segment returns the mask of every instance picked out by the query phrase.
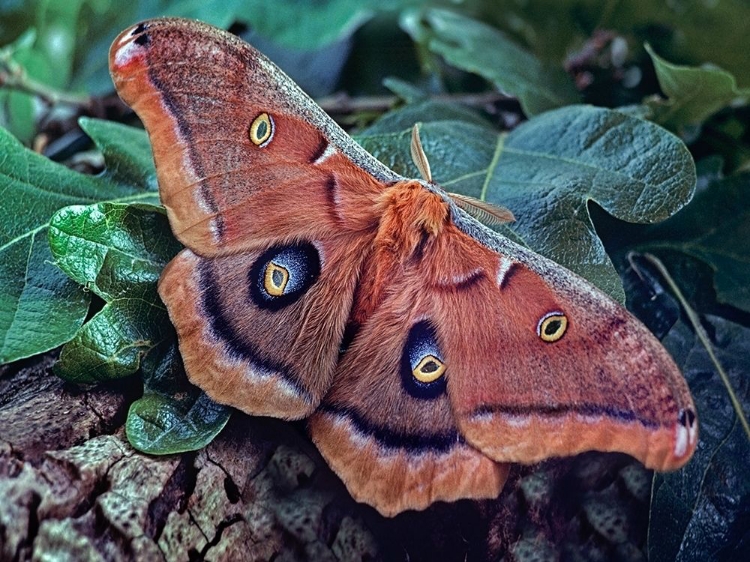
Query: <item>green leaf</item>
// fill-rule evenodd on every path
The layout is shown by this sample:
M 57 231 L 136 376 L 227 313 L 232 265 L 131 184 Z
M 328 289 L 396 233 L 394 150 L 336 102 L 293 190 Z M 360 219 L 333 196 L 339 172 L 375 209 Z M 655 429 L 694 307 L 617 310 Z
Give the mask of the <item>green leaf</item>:
M 693 459 L 679 472 L 655 475 L 649 525 L 648 553 L 650 560 L 662 562 L 677 560 L 685 562 L 709 560 L 742 560 L 747 550 L 747 524 L 750 502 L 750 474 L 747 469 L 750 452 L 750 444 L 734 411 L 724 388 L 704 347 L 687 326 L 680 321 L 663 340 L 688 381 L 696 403 L 700 427 L 699 443 Z M 747 377 L 750 366 L 750 330 L 718 317 L 709 316 L 704 319 L 712 334 L 718 359 L 727 372 L 745 411 L 750 413 L 750 388 Z
M 33 25 L 34 10 L 30 8 L 28 0 L 6 0 L 0 3 L 0 45 L 8 44 L 14 41 L 26 30 Z
M 425 100 L 406 105 L 384 115 L 376 122 L 354 137 L 362 146 L 382 162 L 398 173 L 406 177 L 419 177 L 419 173 L 410 156 L 411 130 L 414 124 L 421 123 L 420 136 L 436 181 L 447 190 L 478 198 L 482 198 L 482 189 L 487 168 L 492 156 L 492 148 L 504 134 L 497 133 L 484 118 L 474 111 L 456 103 Z
M 176 338 L 165 308 L 158 297 L 155 287 L 164 265 L 180 250 L 180 244 L 173 237 L 166 217 L 153 192 L 136 193 L 126 198 L 128 203 L 107 202 L 84 206 L 70 206 L 58 211 L 50 221 L 49 234 L 50 245 L 57 265 L 73 279 L 104 300 L 105 304 L 78 332 L 63 349 L 55 370 L 63 378 L 80 383 L 101 381 L 131 375 L 142 367 L 145 387 L 145 395 L 130 406 L 125 432 L 133 446 L 147 453 L 166 454 L 198 449 L 210 442 L 226 423 L 232 409 L 214 403 L 201 391 L 188 383 L 176 347 Z M 101 177 L 126 189 L 138 185 L 156 186 L 151 156 L 143 131 L 93 120 L 84 120 L 81 126 L 95 139 L 107 162 L 107 170 Z
M 632 33 L 659 46 L 659 51 L 665 54 L 668 50 L 671 59 L 700 62 L 709 62 L 726 69 L 738 77 L 747 77 L 747 55 L 746 51 L 748 27 L 747 23 L 750 19 L 750 5 L 744 0 L 724 0 L 717 2 L 688 1 L 684 2 L 643 2 L 639 0 L 622 0 L 614 4 L 590 3 L 593 9 L 588 22 L 595 22 L 603 29 L 616 29 L 624 33 Z
M 6 363 L 38 354 L 58 346 L 70 339 L 83 322 L 90 304 L 90 296 L 84 292 L 55 266 L 46 240 L 46 226 L 40 226 L 11 239 L 3 235 L 3 242 L 0 247 L 0 363 Z M 4 195 L 4 190 L 0 187 L 0 195 Z
M 443 9 L 431 9 L 424 11 L 411 11 L 404 14 L 401 21 L 403 27 L 416 41 L 426 45 L 431 51 L 442 56 L 448 64 L 483 77 L 495 85 L 500 90 L 518 98 L 525 113 L 530 116 L 561 106 L 577 103 L 580 99 L 571 80 L 560 67 L 548 67 L 533 55 L 508 38 L 497 29 L 476 20 Z
M 161 208 L 142 205 L 114 203 L 101 203 L 96 205 L 66 207 L 51 217 L 49 234 L 50 246 L 58 266 L 73 279 L 106 300 L 118 298 L 131 292 L 142 293 L 136 286 L 149 288 L 157 282 L 162 269 L 180 248 L 169 228 L 168 222 Z
M 102 177 L 117 185 L 128 201 L 159 204 L 158 187 L 151 149 L 146 133 L 141 129 L 99 119 L 81 118 L 78 124 L 93 141 L 104 157 L 106 168 Z
M 591 41 L 598 30 L 611 31 L 626 39 L 631 46 L 651 42 L 662 55 L 672 60 L 693 63 L 711 62 L 729 71 L 739 78 L 742 85 L 747 86 L 747 41 L 750 4 L 745 0 L 728 0 L 712 1 L 690 0 L 668 1 L 619 0 L 615 2 L 603 2 L 599 0 L 493 0 L 478 2 L 462 2 L 466 10 L 481 10 L 483 20 L 522 40 L 540 58 L 557 64 L 563 56 L 569 55 L 573 51 L 584 51 L 594 47 L 597 53 L 605 53 Z
M 73 88 L 84 88 L 90 92 L 103 94 L 112 89 L 112 84 L 108 69 L 108 50 L 115 37 L 126 28 L 144 19 L 162 16 L 170 16 L 197 19 L 225 29 L 237 20 L 237 12 L 243 4 L 243 0 L 137 0 L 125 3 L 112 0 L 99 0 L 95 2 L 88 2 L 84 5 L 79 22 L 78 41 L 76 50 L 75 73 L 72 83 Z
M 163 267 L 180 250 L 180 245 L 173 237 L 166 217 L 161 209 L 148 206 L 107 203 L 85 206 L 73 206 L 62 209 L 50 221 L 50 246 L 58 266 L 72 278 L 105 300 L 106 304 L 64 347 L 55 370 L 60 377 L 77 382 L 92 382 L 128 376 L 139 368 L 141 356 L 171 334 L 167 313 L 156 292 L 156 284 Z
M 693 256 L 707 263 L 714 271 L 714 284 L 719 301 L 750 311 L 750 197 L 750 173 L 744 172 L 725 178 L 717 178 L 699 193 L 691 204 L 673 218 L 649 230 L 649 236 L 653 241 L 645 244 L 642 248 L 652 252 L 677 251 Z
M 0 75 L 10 70 L 10 74 L 19 74 L 52 88 L 63 88 L 68 85 L 73 61 L 78 14 L 83 0 L 72 0 L 64 2 L 35 2 L 32 18 L 28 18 L 28 24 L 34 27 L 27 29 L 11 44 L 0 50 Z M 35 96 L 19 91 L 0 89 L 0 124 L 8 129 L 26 144 L 30 144 L 36 132 L 37 121 L 43 114 L 44 107 Z M 0 86 L 5 81 L 0 80 Z
M 282 45 L 300 50 L 313 50 L 352 34 L 356 29 L 373 16 L 376 8 L 384 9 L 383 2 L 355 0 L 320 0 L 313 2 L 306 0 L 292 0 L 270 3 L 264 0 L 250 0 L 242 3 L 236 14 L 238 18 L 252 25 L 262 36 L 270 38 Z
M 419 173 L 410 156 L 411 125 L 404 129 L 400 127 L 421 121 L 420 136 L 424 150 L 428 157 L 435 181 L 447 190 L 482 199 L 485 194 L 483 189 L 488 175 L 488 169 L 493 166 L 494 148 L 499 146 L 498 151 L 502 151 L 502 143 L 507 134 L 498 133 L 486 124 L 472 123 L 462 119 L 455 119 L 452 111 L 441 112 L 447 118 L 431 120 L 433 107 L 425 112 L 416 112 L 413 108 L 387 115 L 372 127 L 356 137 L 357 141 L 382 162 L 405 177 L 419 177 Z M 391 127 L 398 128 L 396 132 L 387 132 Z
M 144 361 L 142 370 L 146 389 L 143 397 L 132 404 L 129 410 L 126 425 L 126 435 L 134 448 L 150 454 L 169 454 L 200 449 L 212 441 L 228 421 L 233 408 L 214 403 L 201 391 L 187 381 L 174 337 L 172 337 L 148 355 Z
M 419 122 L 425 123 L 439 121 L 459 121 L 484 127 L 488 127 L 489 123 L 475 111 L 455 103 L 426 100 L 408 104 L 399 109 L 385 114 L 356 138 L 371 137 L 377 135 L 399 135 L 406 131 L 410 134 L 412 126 Z
M 411 105 L 428 100 L 429 96 L 428 92 L 424 91 L 411 83 L 396 77 L 386 77 L 383 81 L 383 86 L 401 99 L 404 103 Z
M 49 65 L 55 71 L 43 76 L 34 76 L 51 86 L 61 88 L 68 85 L 71 73 L 76 45 L 77 23 L 81 7 L 85 0 L 67 0 L 63 2 L 41 2 L 37 4 L 36 19 L 37 39 L 35 43 L 35 50 L 41 54 Z
M 593 201 L 614 217 L 633 223 L 652 223 L 662 221 L 677 212 L 693 197 L 696 181 L 695 165 L 686 147 L 677 137 L 655 124 L 611 110 L 586 106 L 573 106 L 549 112 L 523 124 L 509 134 L 493 168 L 488 169 L 486 199 L 510 208 L 518 220 L 511 226 L 535 250 L 575 271 L 621 301 L 623 297 L 620 281 L 591 222 L 588 206 Z
M 126 425 L 126 433 L 129 441 L 133 447 L 145 453 L 163 455 L 195 450 L 202 448 L 211 442 L 226 424 L 231 414 L 231 408 L 211 401 L 203 392 L 193 401 L 180 401 L 158 394 L 148 394 L 133 403 L 129 409 Z
M 739 90 L 733 75 L 719 68 L 713 67 L 694 67 L 677 65 L 667 62 L 656 54 L 648 44 L 645 47 L 653 62 L 661 89 L 667 96 L 668 100 L 652 99 L 646 102 L 653 112 L 654 121 L 684 136 L 690 133 L 689 129 L 698 127 L 710 116 L 731 104 L 746 103 L 750 95 L 750 89 Z
M 155 175 L 149 156 L 147 165 L 142 152 L 149 149 L 144 132 L 117 125 L 87 120 L 82 122 L 83 129 L 89 129 L 95 142 L 105 153 L 105 162 L 113 168 L 97 178 L 80 174 L 53 162 L 25 148 L 5 130 L 0 129 L 0 191 L 4 202 L 0 209 L 0 340 L 0 362 L 5 363 L 47 351 L 71 339 L 82 323 L 88 311 L 90 295 L 66 276 L 55 265 L 47 243 L 47 229 L 50 218 L 58 210 L 69 205 L 88 204 L 103 200 L 158 202 L 157 193 L 143 191 L 143 185 L 129 184 L 118 174 L 130 165 L 141 169 L 139 178 L 152 187 L 156 182 L 144 180 Z M 119 150 L 119 158 L 112 157 L 118 146 L 127 150 Z
M 580 274 L 618 300 L 624 300 L 621 282 L 591 222 L 588 206 L 591 200 L 616 217 L 631 222 L 647 223 L 664 220 L 679 210 L 692 197 L 696 180 L 694 163 L 684 144 L 675 136 L 655 124 L 611 110 L 584 106 L 571 106 L 543 114 L 521 125 L 509 134 L 499 133 L 488 126 L 466 123 L 449 118 L 442 121 L 434 111 L 422 114 L 409 109 L 410 118 L 431 117 L 421 128 L 422 142 L 435 178 L 445 189 L 477 197 L 510 209 L 518 219 L 510 227 L 529 247 Z M 357 138 L 361 144 L 387 165 L 406 176 L 416 177 L 417 172 L 409 157 L 409 131 L 388 132 L 387 127 L 377 125 Z M 406 121 L 391 116 L 388 121 L 399 127 Z

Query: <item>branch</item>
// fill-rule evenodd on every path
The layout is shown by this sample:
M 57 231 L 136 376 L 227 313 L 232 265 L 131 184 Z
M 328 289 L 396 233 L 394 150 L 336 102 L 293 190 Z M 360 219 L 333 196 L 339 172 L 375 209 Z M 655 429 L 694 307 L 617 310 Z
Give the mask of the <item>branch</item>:
M 0 86 L 36 97 L 49 106 L 63 104 L 87 107 L 91 105 L 92 98 L 87 95 L 79 95 L 61 91 L 51 87 L 30 77 L 23 66 L 12 59 L 9 51 L 3 49 L 0 53 Z
M 339 93 L 315 100 L 328 114 L 347 114 L 361 112 L 370 112 L 383 113 L 391 109 L 402 99 L 395 95 L 352 97 L 345 93 Z M 429 97 L 433 101 L 453 102 L 474 107 L 481 107 L 512 99 L 498 92 L 486 92 L 475 94 L 443 94 Z

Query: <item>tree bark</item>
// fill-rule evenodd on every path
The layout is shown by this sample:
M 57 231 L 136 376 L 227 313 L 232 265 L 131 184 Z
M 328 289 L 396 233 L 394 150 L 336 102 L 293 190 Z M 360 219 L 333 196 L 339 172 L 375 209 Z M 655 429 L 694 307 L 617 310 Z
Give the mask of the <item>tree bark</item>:
M 355 513 L 357 506 L 349 499 L 349 510 L 330 506 L 343 489 L 335 482 L 321 482 L 320 486 L 309 485 L 320 461 L 291 425 L 273 420 L 252 418 L 236 414 L 225 431 L 203 451 L 161 457 L 145 456 L 132 449 L 125 438 L 123 428 L 128 405 L 138 395 L 140 383 L 137 379 L 83 389 L 63 382 L 50 372 L 54 357 L 46 356 L 7 366 L 0 373 L 0 560 L 286 560 L 307 559 L 326 560 L 375 559 L 375 540 Z

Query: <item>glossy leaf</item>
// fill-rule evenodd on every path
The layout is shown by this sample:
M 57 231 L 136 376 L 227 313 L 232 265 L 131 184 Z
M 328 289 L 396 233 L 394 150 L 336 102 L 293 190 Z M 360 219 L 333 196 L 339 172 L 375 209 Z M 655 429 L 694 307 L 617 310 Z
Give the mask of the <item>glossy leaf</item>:
M 139 170 L 139 180 L 154 176 L 153 165 L 143 156 L 150 154 L 144 132 L 118 125 L 86 120 L 82 124 L 105 154 L 105 161 L 110 168 L 104 175 L 96 177 L 80 174 L 53 162 L 25 148 L 5 130 L 0 129 L 0 192 L 4 201 L 0 209 L 0 342 L 0 362 L 5 363 L 47 351 L 71 339 L 82 323 L 88 311 L 90 295 L 61 272 L 55 265 L 47 243 L 47 229 L 50 218 L 58 210 L 69 205 L 88 204 L 103 200 L 118 201 L 159 201 L 155 192 L 144 191 L 144 184 L 129 184 L 119 173 L 129 166 Z M 148 185 L 155 185 L 153 181 L 144 181 Z
M 201 449 L 211 442 L 226 424 L 231 414 L 230 408 L 212 401 L 202 393 L 192 401 L 178 401 L 160 394 L 148 394 L 133 403 L 129 409 L 126 427 L 127 437 L 133 447 L 145 453 L 163 455 Z
M 179 243 L 174 239 L 163 211 L 155 207 L 108 203 L 95 205 L 67 207 L 56 214 L 50 222 L 50 246 L 59 267 L 73 279 L 104 299 L 105 305 L 76 335 L 63 349 L 55 370 L 61 377 L 78 382 L 91 382 L 123 377 L 132 374 L 139 368 L 142 355 L 170 335 L 167 313 L 156 292 L 156 283 L 164 266 L 180 249 Z
M 227 422 L 233 410 L 229 407 L 214 403 L 198 388 L 188 383 L 176 345 L 176 339 L 174 334 L 145 357 L 142 370 L 145 389 L 144 396 L 131 405 L 126 424 L 126 433 L 129 441 L 136 449 L 151 454 L 169 454 L 199 449 L 211 442 Z
M 141 293 L 134 286 L 149 287 L 156 283 L 164 266 L 179 250 L 180 246 L 173 237 L 163 211 L 160 207 L 142 206 L 114 203 L 103 203 L 87 206 L 69 206 L 55 214 L 50 222 L 50 245 L 58 266 L 77 282 L 84 285 L 105 300 L 114 299 L 134 291 Z

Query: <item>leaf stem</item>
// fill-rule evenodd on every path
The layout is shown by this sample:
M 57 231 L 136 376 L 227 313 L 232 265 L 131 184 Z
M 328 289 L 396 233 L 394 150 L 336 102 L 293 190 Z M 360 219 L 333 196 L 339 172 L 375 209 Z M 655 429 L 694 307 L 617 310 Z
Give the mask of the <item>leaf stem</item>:
M 701 323 L 698 315 L 688 302 L 662 262 L 655 256 L 649 253 L 645 253 L 644 256 L 659 272 L 665 280 L 685 311 L 692 326 L 714 365 L 722 381 L 725 386 L 733 407 L 750 441 L 750 425 L 743 411 L 740 403 L 732 387 L 729 379 L 723 367 L 716 356 L 712 345 L 706 332 Z

